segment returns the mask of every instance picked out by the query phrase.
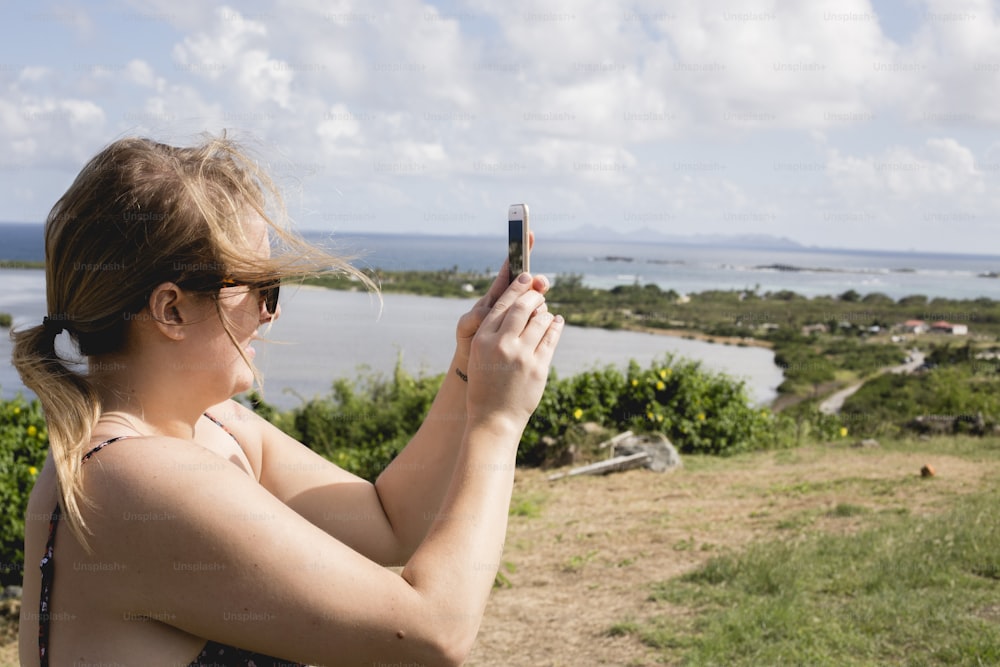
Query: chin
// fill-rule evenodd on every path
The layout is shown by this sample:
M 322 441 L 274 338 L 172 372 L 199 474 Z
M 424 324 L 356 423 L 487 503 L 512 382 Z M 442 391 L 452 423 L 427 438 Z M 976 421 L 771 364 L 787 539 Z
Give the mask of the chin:
M 234 384 L 230 397 L 249 391 L 254 387 L 254 379 L 252 375 L 248 378 L 242 378 Z

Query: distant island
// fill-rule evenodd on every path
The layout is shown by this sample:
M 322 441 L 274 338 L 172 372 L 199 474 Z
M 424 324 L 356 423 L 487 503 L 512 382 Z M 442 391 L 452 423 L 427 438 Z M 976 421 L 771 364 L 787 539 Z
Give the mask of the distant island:
M 584 225 L 571 231 L 551 232 L 548 237 L 559 240 L 572 240 L 586 242 L 613 242 L 678 245 L 718 246 L 775 249 L 804 249 L 808 247 L 789 238 L 763 234 L 668 234 L 646 227 L 635 230 L 620 231 L 607 227 L 595 225 Z

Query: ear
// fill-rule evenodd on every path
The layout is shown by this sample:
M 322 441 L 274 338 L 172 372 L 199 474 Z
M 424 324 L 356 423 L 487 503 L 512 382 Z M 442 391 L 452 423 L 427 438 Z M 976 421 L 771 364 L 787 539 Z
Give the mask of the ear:
M 185 325 L 195 321 L 193 310 L 194 304 L 191 295 L 180 288 L 175 283 L 161 283 L 151 294 L 147 304 L 151 323 L 165 336 L 173 340 L 182 340 L 185 336 Z

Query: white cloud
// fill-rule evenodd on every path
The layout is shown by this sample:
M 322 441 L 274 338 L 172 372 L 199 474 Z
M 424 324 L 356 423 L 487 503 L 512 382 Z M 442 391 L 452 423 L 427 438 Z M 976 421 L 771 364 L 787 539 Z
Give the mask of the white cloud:
M 319 217 L 350 202 L 351 209 L 384 211 L 372 224 L 403 230 L 411 216 L 399 207 L 441 202 L 465 211 L 480 211 L 530 197 L 567 227 L 604 219 L 625 223 L 623 208 L 648 219 L 717 232 L 751 227 L 813 243 L 851 229 L 852 211 L 863 211 L 868 243 L 894 244 L 898 219 L 919 214 L 919 207 L 988 215 L 1000 192 L 1000 158 L 992 130 L 1000 121 L 1000 29 L 991 3 L 924 0 L 914 37 L 898 43 L 887 37 L 869 0 L 761 0 L 747 7 L 724 0 L 606 2 L 586 0 L 556 7 L 520 0 L 502 4 L 478 0 L 446 9 L 420 0 L 297 0 L 231 5 L 183 0 L 125 1 L 138 13 L 150 13 L 172 28 L 172 47 L 159 52 L 133 47 L 82 71 L 66 56 L 30 59 L 10 75 L 0 71 L 0 147 L 26 180 L 32 167 L 77 168 L 95 149 L 122 133 L 141 132 L 176 141 L 226 127 L 250 133 L 280 151 L 294 171 L 337 182 L 302 197 Z M 111 12 L 87 15 L 95 42 L 120 30 Z M 846 225 L 824 225 L 816 211 L 845 212 Z M 449 232 L 483 232 L 489 215 Z M 151 23 L 131 20 L 129 30 Z
M 127 64 L 125 74 L 129 81 L 138 85 L 146 87 L 157 87 L 158 80 L 149 64 L 143 60 L 139 59 L 133 59 Z
M 295 65 L 271 57 L 267 49 L 254 47 L 258 43 L 267 44 L 268 30 L 264 22 L 246 18 L 237 10 L 224 5 L 217 10 L 210 32 L 201 32 L 185 39 L 174 48 L 173 54 L 179 68 L 222 85 L 232 94 L 252 103 L 272 102 L 283 108 L 287 108 L 290 100 L 290 85 L 294 77 Z
M 983 174 L 977 167 L 974 153 L 953 138 L 927 139 L 920 151 L 900 146 L 890 148 L 878 155 L 862 157 L 842 156 L 834 150 L 828 163 L 828 171 L 834 184 L 848 193 L 865 193 L 911 201 L 915 198 L 948 195 L 964 196 L 986 192 L 986 181 Z

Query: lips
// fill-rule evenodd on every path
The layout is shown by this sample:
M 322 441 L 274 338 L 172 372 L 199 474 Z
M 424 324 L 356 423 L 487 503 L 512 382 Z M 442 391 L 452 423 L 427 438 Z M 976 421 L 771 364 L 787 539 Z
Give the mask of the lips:
M 258 338 L 254 334 L 250 339 L 244 348 L 244 351 L 249 358 L 254 358 L 256 354 L 256 350 L 252 346 L 253 342 Z

